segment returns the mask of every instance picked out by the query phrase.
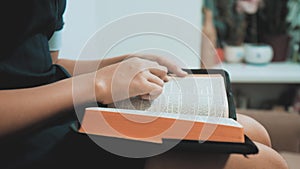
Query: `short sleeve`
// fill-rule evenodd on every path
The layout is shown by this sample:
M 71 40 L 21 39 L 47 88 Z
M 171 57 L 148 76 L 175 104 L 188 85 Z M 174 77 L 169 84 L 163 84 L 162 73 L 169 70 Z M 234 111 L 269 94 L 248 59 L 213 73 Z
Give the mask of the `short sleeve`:
M 55 32 L 54 33 L 50 39 L 48 43 L 49 43 L 49 50 L 52 51 L 59 51 L 61 49 L 62 43 L 62 31 L 64 30 L 59 30 Z
M 57 18 L 58 18 L 55 30 L 58 31 L 58 30 L 62 30 L 64 25 L 64 22 L 63 15 L 65 11 L 66 5 L 66 0 L 60 0 L 56 1 L 57 4 L 58 14 Z
M 61 49 L 62 43 L 62 34 L 64 23 L 63 15 L 65 11 L 66 5 L 66 0 L 56 0 L 56 6 L 57 12 L 56 14 L 57 18 L 55 26 L 55 31 L 52 35 L 48 42 L 49 46 L 49 50 L 52 51 L 57 51 Z

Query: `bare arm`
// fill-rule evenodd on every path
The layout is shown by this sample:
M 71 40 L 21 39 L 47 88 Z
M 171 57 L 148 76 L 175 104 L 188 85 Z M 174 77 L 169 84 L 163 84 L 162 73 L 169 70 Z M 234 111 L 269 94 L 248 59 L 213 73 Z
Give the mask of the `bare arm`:
M 62 59 L 58 57 L 59 55 L 58 51 L 54 51 L 56 52 L 51 52 L 52 60 L 53 60 L 53 64 L 57 64 L 62 66 L 72 75 L 74 75 L 74 69 L 76 64 L 80 64 L 80 68 L 83 68 L 79 71 L 81 72 L 75 72 L 78 74 L 83 74 L 93 72 L 107 66 L 120 62 L 128 57 L 128 55 L 124 55 L 112 58 L 105 59 L 101 60 L 91 60 L 87 61 L 81 60 L 79 61 L 67 59 Z
M 75 93 L 76 95 L 80 96 L 80 100 L 76 100 L 76 104 L 83 104 L 90 101 L 94 101 L 93 95 L 95 94 L 97 101 L 105 104 L 109 104 L 113 102 L 135 96 L 151 96 L 145 98 L 155 98 L 162 92 L 162 88 L 167 75 L 168 69 L 155 62 L 146 59 L 132 58 L 119 62 L 127 57 L 125 56 L 121 56 L 115 58 L 104 60 L 98 71 L 87 73 L 51 84 L 33 88 L 13 90 L 0 90 L 0 137 L 34 125 L 57 115 L 61 112 L 72 107 L 74 94 L 72 89 L 74 88 L 74 80 L 80 84 Z M 66 67 L 71 73 L 74 66 L 74 61 L 68 60 L 60 60 L 53 58 L 55 63 Z M 165 60 L 158 60 L 163 64 L 168 65 L 172 69 L 179 68 Z M 93 64 L 93 61 L 79 61 L 83 64 L 87 64 L 90 68 L 89 64 Z M 51 52 L 53 57 L 57 57 L 56 53 Z M 128 96 L 121 93 L 129 94 Z
M 167 74 L 167 68 L 158 64 L 157 62 L 136 58 L 131 58 L 118 63 L 107 66 L 95 72 L 81 75 L 47 85 L 33 88 L 13 90 L 0 90 L 0 137 L 34 125 L 57 115 L 64 110 L 71 108 L 73 105 L 73 98 L 76 97 L 76 104 L 83 104 L 88 102 L 97 100 L 99 102 L 106 104 L 136 96 L 150 96 L 146 98 L 155 98 L 161 93 Z
M 72 79 L 67 79 L 62 81 L 48 85 L 43 86 L 34 88 L 23 89 L 15 90 L 0 90 L 0 137 L 20 130 L 57 115 L 62 111 L 70 108 L 73 106 L 72 93 Z M 81 88 L 81 92 L 84 96 L 84 93 L 89 92 L 92 83 L 87 81 L 82 81 L 87 84 L 85 88 Z M 85 97 L 82 101 L 87 102 L 90 98 Z M 82 76 L 83 77 L 75 77 L 78 78 L 87 78 Z
M 76 64 L 80 65 L 81 70 L 79 71 L 81 72 L 76 72 L 76 74 L 83 74 L 93 72 L 109 65 L 111 65 L 122 61 L 123 59 L 124 61 L 125 56 L 120 56 L 118 57 L 101 60 L 97 60 L 87 61 L 82 60 L 78 61 L 66 59 L 58 59 L 56 63 L 57 64 L 62 66 L 72 75 L 74 75 L 74 69 Z
M 58 52 L 51 52 L 53 63 L 56 64 L 63 66 L 71 75 L 74 75 L 74 71 L 75 65 L 80 67 L 80 71 L 76 71 L 77 76 L 79 74 L 83 74 L 93 72 L 105 67 L 118 63 L 124 60 L 136 57 L 143 59 L 145 59 L 156 62 L 163 66 L 167 67 L 169 71 L 179 76 L 186 76 L 186 72 L 183 72 L 179 66 L 175 64 L 170 60 L 166 58 L 154 55 L 129 55 L 131 54 L 123 55 L 111 58 L 107 58 L 102 60 L 94 60 L 86 61 L 82 60 L 78 61 L 66 59 L 62 59 L 58 58 Z

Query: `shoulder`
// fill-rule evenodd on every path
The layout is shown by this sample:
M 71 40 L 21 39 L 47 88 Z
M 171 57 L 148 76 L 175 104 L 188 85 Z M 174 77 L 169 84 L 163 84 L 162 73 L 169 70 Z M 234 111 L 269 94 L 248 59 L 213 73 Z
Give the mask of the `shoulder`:
M 50 38 L 55 30 L 61 30 L 64 24 L 63 19 L 63 14 L 65 10 L 66 6 L 66 0 L 13 0 L 2 2 L 0 8 L 0 17 L 2 24 L 0 28 L 1 37 L 1 41 L 6 43 L 6 47 L 1 48 L 2 52 L 6 53 L 10 52 L 23 43 L 28 39 L 38 34 L 42 34 Z

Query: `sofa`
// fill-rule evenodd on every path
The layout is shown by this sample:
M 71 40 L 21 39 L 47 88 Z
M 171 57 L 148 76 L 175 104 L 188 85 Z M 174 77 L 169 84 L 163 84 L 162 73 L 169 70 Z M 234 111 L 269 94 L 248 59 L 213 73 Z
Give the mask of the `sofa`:
M 300 115 L 298 114 L 288 113 L 284 111 L 280 110 L 272 110 L 274 111 L 268 110 L 269 111 L 261 110 L 250 110 L 238 109 L 237 112 L 238 113 L 247 115 L 253 118 L 262 124 L 267 130 L 270 136 L 273 148 L 280 153 L 287 162 L 290 169 L 300 169 Z

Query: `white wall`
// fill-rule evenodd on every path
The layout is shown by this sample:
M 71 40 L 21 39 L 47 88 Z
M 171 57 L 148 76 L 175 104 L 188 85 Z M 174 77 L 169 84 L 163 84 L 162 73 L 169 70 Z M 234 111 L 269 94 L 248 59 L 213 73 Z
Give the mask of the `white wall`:
M 68 0 L 65 16 L 65 25 L 63 37 L 63 44 L 60 57 L 76 59 L 79 56 L 82 49 L 89 38 L 99 29 L 105 25 L 121 17 L 127 16 L 135 13 L 150 12 L 162 12 L 178 16 L 184 19 L 201 29 L 202 18 L 201 14 L 202 0 L 83 0 Z M 183 56 L 187 60 L 190 67 L 198 67 L 201 61 L 187 49 L 183 46 L 169 39 L 153 37 L 146 37 L 133 39 L 127 41 L 110 52 L 108 57 L 121 54 L 133 52 L 147 48 L 162 48 L 178 55 Z M 198 44 L 200 52 L 200 36 L 195 37 Z M 99 44 L 100 48 L 101 44 Z
M 90 36 L 94 33 L 96 29 L 96 25 L 95 20 L 96 14 L 94 6 L 95 6 L 95 0 L 71 0 L 67 1 L 67 7 L 64 16 L 65 24 L 63 32 L 62 48 L 61 50 L 60 57 L 74 59 L 76 59 L 79 55 L 81 49 Z

